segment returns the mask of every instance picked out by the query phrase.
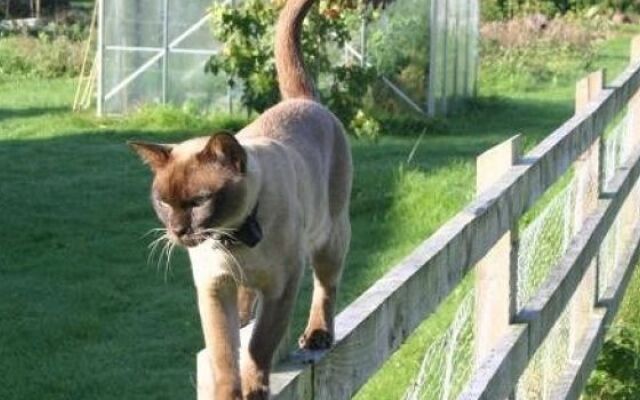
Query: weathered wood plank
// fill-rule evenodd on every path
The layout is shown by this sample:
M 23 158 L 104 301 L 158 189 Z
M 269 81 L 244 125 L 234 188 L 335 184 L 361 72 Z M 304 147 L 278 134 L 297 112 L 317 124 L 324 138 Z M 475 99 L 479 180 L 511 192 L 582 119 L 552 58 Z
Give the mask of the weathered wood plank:
M 566 400 L 573 399 L 577 400 L 581 397 L 583 389 L 593 368 L 606 333 L 606 327 L 604 321 L 606 310 L 597 307 L 591 314 L 587 328 L 580 342 L 577 346 L 573 354 L 573 358 L 569 361 L 566 369 L 563 374 L 559 377 L 550 392 L 549 398 Z
M 517 269 L 517 222 L 512 227 L 476 265 L 475 283 L 474 332 L 475 358 L 476 362 L 479 366 L 482 361 L 508 331 L 509 325 L 516 309 Z M 517 162 L 521 154 L 521 136 L 517 135 L 479 155 L 476 160 L 476 193 L 482 193 L 492 185 Z
M 583 111 L 587 104 L 595 100 L 599 95 L 604 85 L 605 76 L 604 74 L 604 70 L 599 70 L 591 73 L 576 83 L 575 108 L 576 113 Z
M 514 165 L 515 165 L 521 156 L 522 148 L 522 138 L 519 133 L 510 138 L 480 154 L 476 159 L 476 193 L 480 194 L 488 189 L 497 182 L 500 177 L 504 174 Z
M 599 306 L 607 308 L 608 312 L 606 318 L 606 323 L 610 324 L 616 314 L 627 288 L 634 271 L 640 259 L 640 226 L 637 226 L 632 236 L 631 246 L 628 246 L 625 254 L 621 257 L 621 261 L 618 267 L 616 268 L 608 286 L 605 290 L 602 297 L 599 301 Z
M 535 353 L 565 309 L 597 252 L 603 239 L 611 227 L 622 205 L 640 175 L 640 151 L 637 150 L 635 154 L 620 170 L 613 180 L 608 198 L 601 199 L 595 212 L 586 219 L 580 232 L 574 239 L 566 253 L 543 284 L 541 288 L 516 316 L 516 323 L 527 324 L 527 346 L 530 356 Z M 521 364 L 518 360 L 511 360 L 512 354 L 521 349 L 502 349 L 501 354 L 483 363 L 483 369 L 496 372 L 491 378 L 500 383 L 506 393 L 515 385 L 519 376 L 524 370 L 513 367 Z M 491 397 L 490 391 L 497 390 L 487 383 L 488 379 L 481 376 L 476 372 L 464 394 L 466 399 L 485 398 L 490 399 L 506 397 Z M 513 369 L 504 371 L 500 368 L 504 365 L 511 365 Z M 523 346 L 512 341 L 513 346 Z
M 623 138 L 623 157 L 629 156 L 633 150 L 640 146 L 640 89 L 632 97 L 629 102 L 627 110 L 628 124 L 627 126 L 628 132 Z M 637 184 L 635 189 L 623 207 L 621 218 L 620 235 L 620 239 L 624 241 L 628 239 L 632 233 L 636 222 L 640 217 L 640 184 Z M 631 44 L 630 59 L 632 63 L 640 61 L 640 36 L 635 36 L 632 40 Z
M 591 372 L 595 367 L 598 355 L 602 347 L 608 326 L 612 323 L 640 258 L 640 225 L 637 224 L 615 270 L 615 275 L 605 291 L 603 299 L 600 303 L 600 307 L 596 308 L 589 328 L 572 360 L 568 369 L 559 380 L 552 391 L 551 398 L 566 399 L 579 399 Z
M 576 200 L 574 210 L 574 220 L 573 227 L 574 233 L 579 232 L 586 217 L 597 207 L 600 190 L 601 154 L 601 138 L 598 138 L 578 159 L 574 164 L 576 188 Z M 590 321 L 590 315 L 596 300 L 597 270 L 597 259 L 594 258 L 585 272 L 569 306 L 569 345 L 568 354 L 572 354 L 580 343 Z M 600 70 L 590 74 L 576 85 L 576 112 L 580 112 L 587 104 L 597 98 L 602 90 L 604 81 L 604 71 Z
M 611 193 L 606 193 L 606 198 L 601 199 L 597 209 L 585 221 L 583 228 L 570 245 L 566 253 L 545 281 L 540 289 L 516 316 L 516 321 L 520 323 L 529 323 L 530 331 L 530 349 L 534 350 L 538 348 L 566 307 L 592 261 L 599 250 L 601 244 L 614 222 L 624 202 L 640 175 L 640 152 L 636 151 L 635 155 L 628 162 L 623 165 L 613 180 L 611 187 Z
M 637 61 L 640 60 L 640 36 L 634 36 L 631 43 L 630 60 L 632 63 Z
M 299 362 L 288 361 L 277 365 L 270 376 L 270 382 L 271 400 L 278 400 L 313 399 L 313 383 L 312 376 L 313 372 L 309 365 Z
M 529 360 L 527 324 L 515 324 L 509 326 L 508 331 L 497 346 L 486 356 L 483 363 L 475 370 L 472 378 L 465 389 L 457 399 L 461 400 L 482 399 L 501 399 L 508 398 L 511 394 L 519 377 L 525 370 Z
M 621 155 L 624 160 L 640 145 L 640 90 L 630 99 L 627 109 L 627 132 L 623 137 Z M 626 241 L 631 235 L 636 223 L 640 217 L 640 185 L 637 186 L 629 197 L 621 212 L 620 221 L 620 225 L 619 240 Z M 631 53 L 631 61 L 638 61 L 640 58 L 640 35 L 632 40 Z

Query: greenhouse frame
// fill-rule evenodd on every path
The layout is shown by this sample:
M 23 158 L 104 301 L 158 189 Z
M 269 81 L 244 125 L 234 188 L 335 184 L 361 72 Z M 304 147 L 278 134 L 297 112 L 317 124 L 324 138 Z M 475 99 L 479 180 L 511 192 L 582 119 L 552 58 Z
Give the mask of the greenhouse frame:
M 212 4 L 211 0 L 191 0 L 187 2 L 175 0 L 101 0 L 98 5 L 97 68 L 97 111 L 99 115 L 122 114 L 146 104 L 169 104 L 206 111 L 234 112 L 233 105 L 238 102 L 242 90 L 240 85 L 230 88 L 228 77 L 205 74 L 205 65 L 211 56 L 216 55 L 223 46 L 213 38 L 208 10 Z M 395 0 L 379 13 L 379 19 L 363 18 L 359 31 L 352 35 L 354 40 L 344 48 L 343 57 L 337 57 L 336 63 L 356 62 L 375 66 L 383 83 L 390 91 L 397 101 L 415 112 L 431 115 L 445 114 L 457 107 L 461 100 L 475 95 L 477 78 L 479 8 L 477 0 Z M 232 7 L 232 0 L 225 0 Z

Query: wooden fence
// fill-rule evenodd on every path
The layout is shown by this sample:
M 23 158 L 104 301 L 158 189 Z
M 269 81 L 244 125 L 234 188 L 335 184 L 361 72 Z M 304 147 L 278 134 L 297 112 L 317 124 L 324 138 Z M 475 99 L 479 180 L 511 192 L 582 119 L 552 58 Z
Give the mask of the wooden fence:
M 339 314 L 336 319 L 336 344 L 326 352 L 298 354 L 278 363 L 271 377 L 273 399 L 349 399 L 371 377 L 416 328 L 456 287 L 468 272 L 476 267 L 476 368 L 459 399 L 504 399 L 512 396 L 519 379 L 555 323 L 568 307 L 571 328 L 568 366 L 558 379 L 550 396 L 554 399 L 578 398 L 593 368 L 607 329 L 616 313 L 640 254 L 639 192 L 637 183 L 640 174 L 640 36 L 632 41 L 631 64 L 609 86 L 603 86 L 604 74 L 600 70 L 576 84 L 576 114 L 523 157 L 518 149 L 519 138 L 515 137 L 480 156 L 478 160 L 478 195 L 472 202 Z M 519 218 L 537 202 L 544 192 L 572 167 L 577 184 L 576 205 L 573 216 L 574 234 L 568 249 L 532 298 L 520 310 L 515 303 L 517 270 L 514 265 L 518 250 L 517 225 Z M 617 169 L 614 178 L 605 187 L 600 175 L 603 158 L 601 148 L 606 127 L 625 109 L 629 112 L 630 128 L 624 144 L 628 155 Z M 597 269 L 600 246 L 616 219 L 620 225 L 620 256 L 604 288 L 599 290 Z M 198 398 L 209 399 L 211 377 L 207 353 L 203 350 L 198 357 Z M 250 333 L 250 327 L 243 330 L 244 338 Z

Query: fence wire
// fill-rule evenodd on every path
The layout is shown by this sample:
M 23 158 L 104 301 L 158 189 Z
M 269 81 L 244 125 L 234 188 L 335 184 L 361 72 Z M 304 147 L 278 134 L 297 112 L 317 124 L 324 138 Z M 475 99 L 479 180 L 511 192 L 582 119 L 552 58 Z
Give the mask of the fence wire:
M 569 178 L 560 190 L 552 189 L 553 196 L 544 198 L 540 201 L 544 206 L 523 219 L 522 228 L 519 232 L 517 270 L 517 307 L 521 310 L 538 290 L 566 252 L 577 231 L 576 220 L 578 177 Z M 470 291 L 461 303 L 450 326 L 425 351 L 418 375 L 404 396 L 404 400 L 455 398 L 469 379 L 474 368 L 474 291 Z M 515 398 L 524 400 L 550 399 L 557 379 L 564 371 L 572 355 L 572 348 L 582 333 L 581 326 L 573 326 L 574 313 L 584 312 L 581 308 L 585 298 L 595 298 L 595 286 L 582 286 L 574 294 L 568 304 L 531 360 L 515 387 Z M 592 182 L 591 185 L 600 185 L 605 192 L 621 165 L 630 154 L 630 117 L 625 114 L 604 136 L 600 169 L 600 182 Z M 602 243 L 595 261 L 598 273 L 598 292 L 602 293 L 610 282 L 612 273 L 619 262 L 623 248 L 620 218 L 617 218 Z M 636 196 L 640 188 L 640 182 L 632 189 Z M 596 191 L 596 187 L 581 189 L 590 193 Z M 632 204 L 638 210 L 640 204 Z
M 602 184 L 605 191 L 607 190 L 617 170 L 629 155 L 630 149 L 628 141 L 630 117 L 627 112 L 620 120 L 604 137 L 603 148 Z M 603 293 L 610 283 L 611 277 L 616 265 L 618 264 L 621 251 L 621 226 L 620 219 L 616 218 L 615 222 L 605 238 L 600 249 L 598 256 L 598 292 Z M 637 191 L 637 186 L 632 190 Z
M 545 206 L 525 228 L 519 233 L 518 280 L 517 304 L 520 309 L 540 287 L 554 266 L 566 251 L 574 233 L 574 212 L 576 199 L 575 180 L 570 180 Z M 474 294 L 473 290 L 461 303 L 451 324 L 426 351 L 417 377 L 405 395 L 405 400 L 429 399 L 449 399 L 457 396 L 472 373 L 475 362 L 474 357 L 473 324 Z M 551 389 L 554 377 L 559 376 L 568 358 L 569 328 L 569 314 L 565 311 L 535 356 L 518 386 L 517 394 L 520 399 L 543 398 Z
M 630 118 L 626 115 L 605 135 L 604 142 L 604 156 L 602 170 L 602 179 L 605 186 L 610 182 L 614 175 L 616 170 L 628 155 L 628 146 L 625 146 L 625 140 L 627 136 Z
M 564 189 L 553 198 L 533 221 L 521 232 L 518 262 L 518 292 L 517 296 L 518 308 L 522 308 L 537 290 L 566 251 L 575 231 L 574 210 L 576 206 L 576 182 L 574 178 Z M 518 383 L 516 393 L 517 399 L 549 399 L 556 379 L 565 368 L 570 357 L 570 338 L 572 334 L 571 317 L 571 309 L 580 296 L 575 295 L 533 357 Z M 628 132 L 629 119 L 626 115 L 604 136 L 601 162 L 601 183 L 605 191 L 620 166 L 628 155 L 626 136 Z M 617 219 L 602 243 L 597 257 L 598 273 L 598 289 L 600 293 L 607 287 L 611 274 L 618 262 L 621 250 L 620 241 L 620 224 Z
M 520 232 L 518 259 L 517 292 L 517 306 L 520 310 L 539 288 L 553 267 L 564 253 L 569 245 L 574 229 L 573 212 L 576 200 L 575 189 L 575 182 L 573 179 L 551 200 L 535 219 Z
M 576 182 L 573 178 L 562 190 L 553 197 L 533 220 L 521 230 L 520 235 L 518 258 L 517 293 L 517 306 L 520 310 L 538 290 L 567 249 L 574 233 L 574 212 L 576 201 Z M 558 320 L 542 345 L 535 354 L 518 383 L 516 391 L 516 397 L 523 400 L 547 398 L 552 386 L 553 378 L 559 376 L 568 359 L 568 349 L 570 326 L 567 308 Z
M 568 306 L 557 321 L 542 344 L 535 353 L 517 384 L 516 397 L 519 400 L 550 399 L 550 393 L 557 378 L 561 375 L 566 366 L 569 359 L 570 316 L 569 312 L 571 306 Z
M 419 372 L 413 383 L 406 392 L 404 398 L 406 400 L 446 400 L 456 398 L 464 386 L 473 371 L 473 363 L 474 343 L 473 339 L 474 293 L 472 289 L 462 300 L 450 325 L 427 349 L 424 355 Z

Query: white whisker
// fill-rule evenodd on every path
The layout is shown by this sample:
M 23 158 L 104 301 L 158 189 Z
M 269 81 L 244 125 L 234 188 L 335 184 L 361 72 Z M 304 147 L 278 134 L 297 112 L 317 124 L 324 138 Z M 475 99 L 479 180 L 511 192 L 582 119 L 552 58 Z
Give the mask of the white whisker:
M 165 233 L 161 236 L 153 240 L 148 246 L 149 250 L 150 248 L 149 254 L 147 258 L 147 264 L 148 264 L 152 263 L 155 255 L 160 245 L 163 241 L 168 241 L 169 237 L 166 234 L 166 230 Z
M 173 252 L 176 246 L 175 242 L 170 242 L 166 256 L 164 279 L 166 284 L 167 280 L 168 273 L 170 269 L 170 263 Z
M 158 233 L 166 234 L 166 228 L 152 228 L 141 236 L 141 238 L 144 238 L 152 234 L 160 234 Z
M 165 241 L 160 253 L 159 258 L 158 256 L 157 266 L 156 270 L 159 272 L 161 268 L 162 262 L 162 261 L 168 254 L 169 249 L 172 243 L 170 240 L 166 240 L 168 241 Z
M 149 243 L 148 248 L 152 248 L 156 246 L 158 243 L 168 237 L 165 235 L 163 235 L 155 239 Z

